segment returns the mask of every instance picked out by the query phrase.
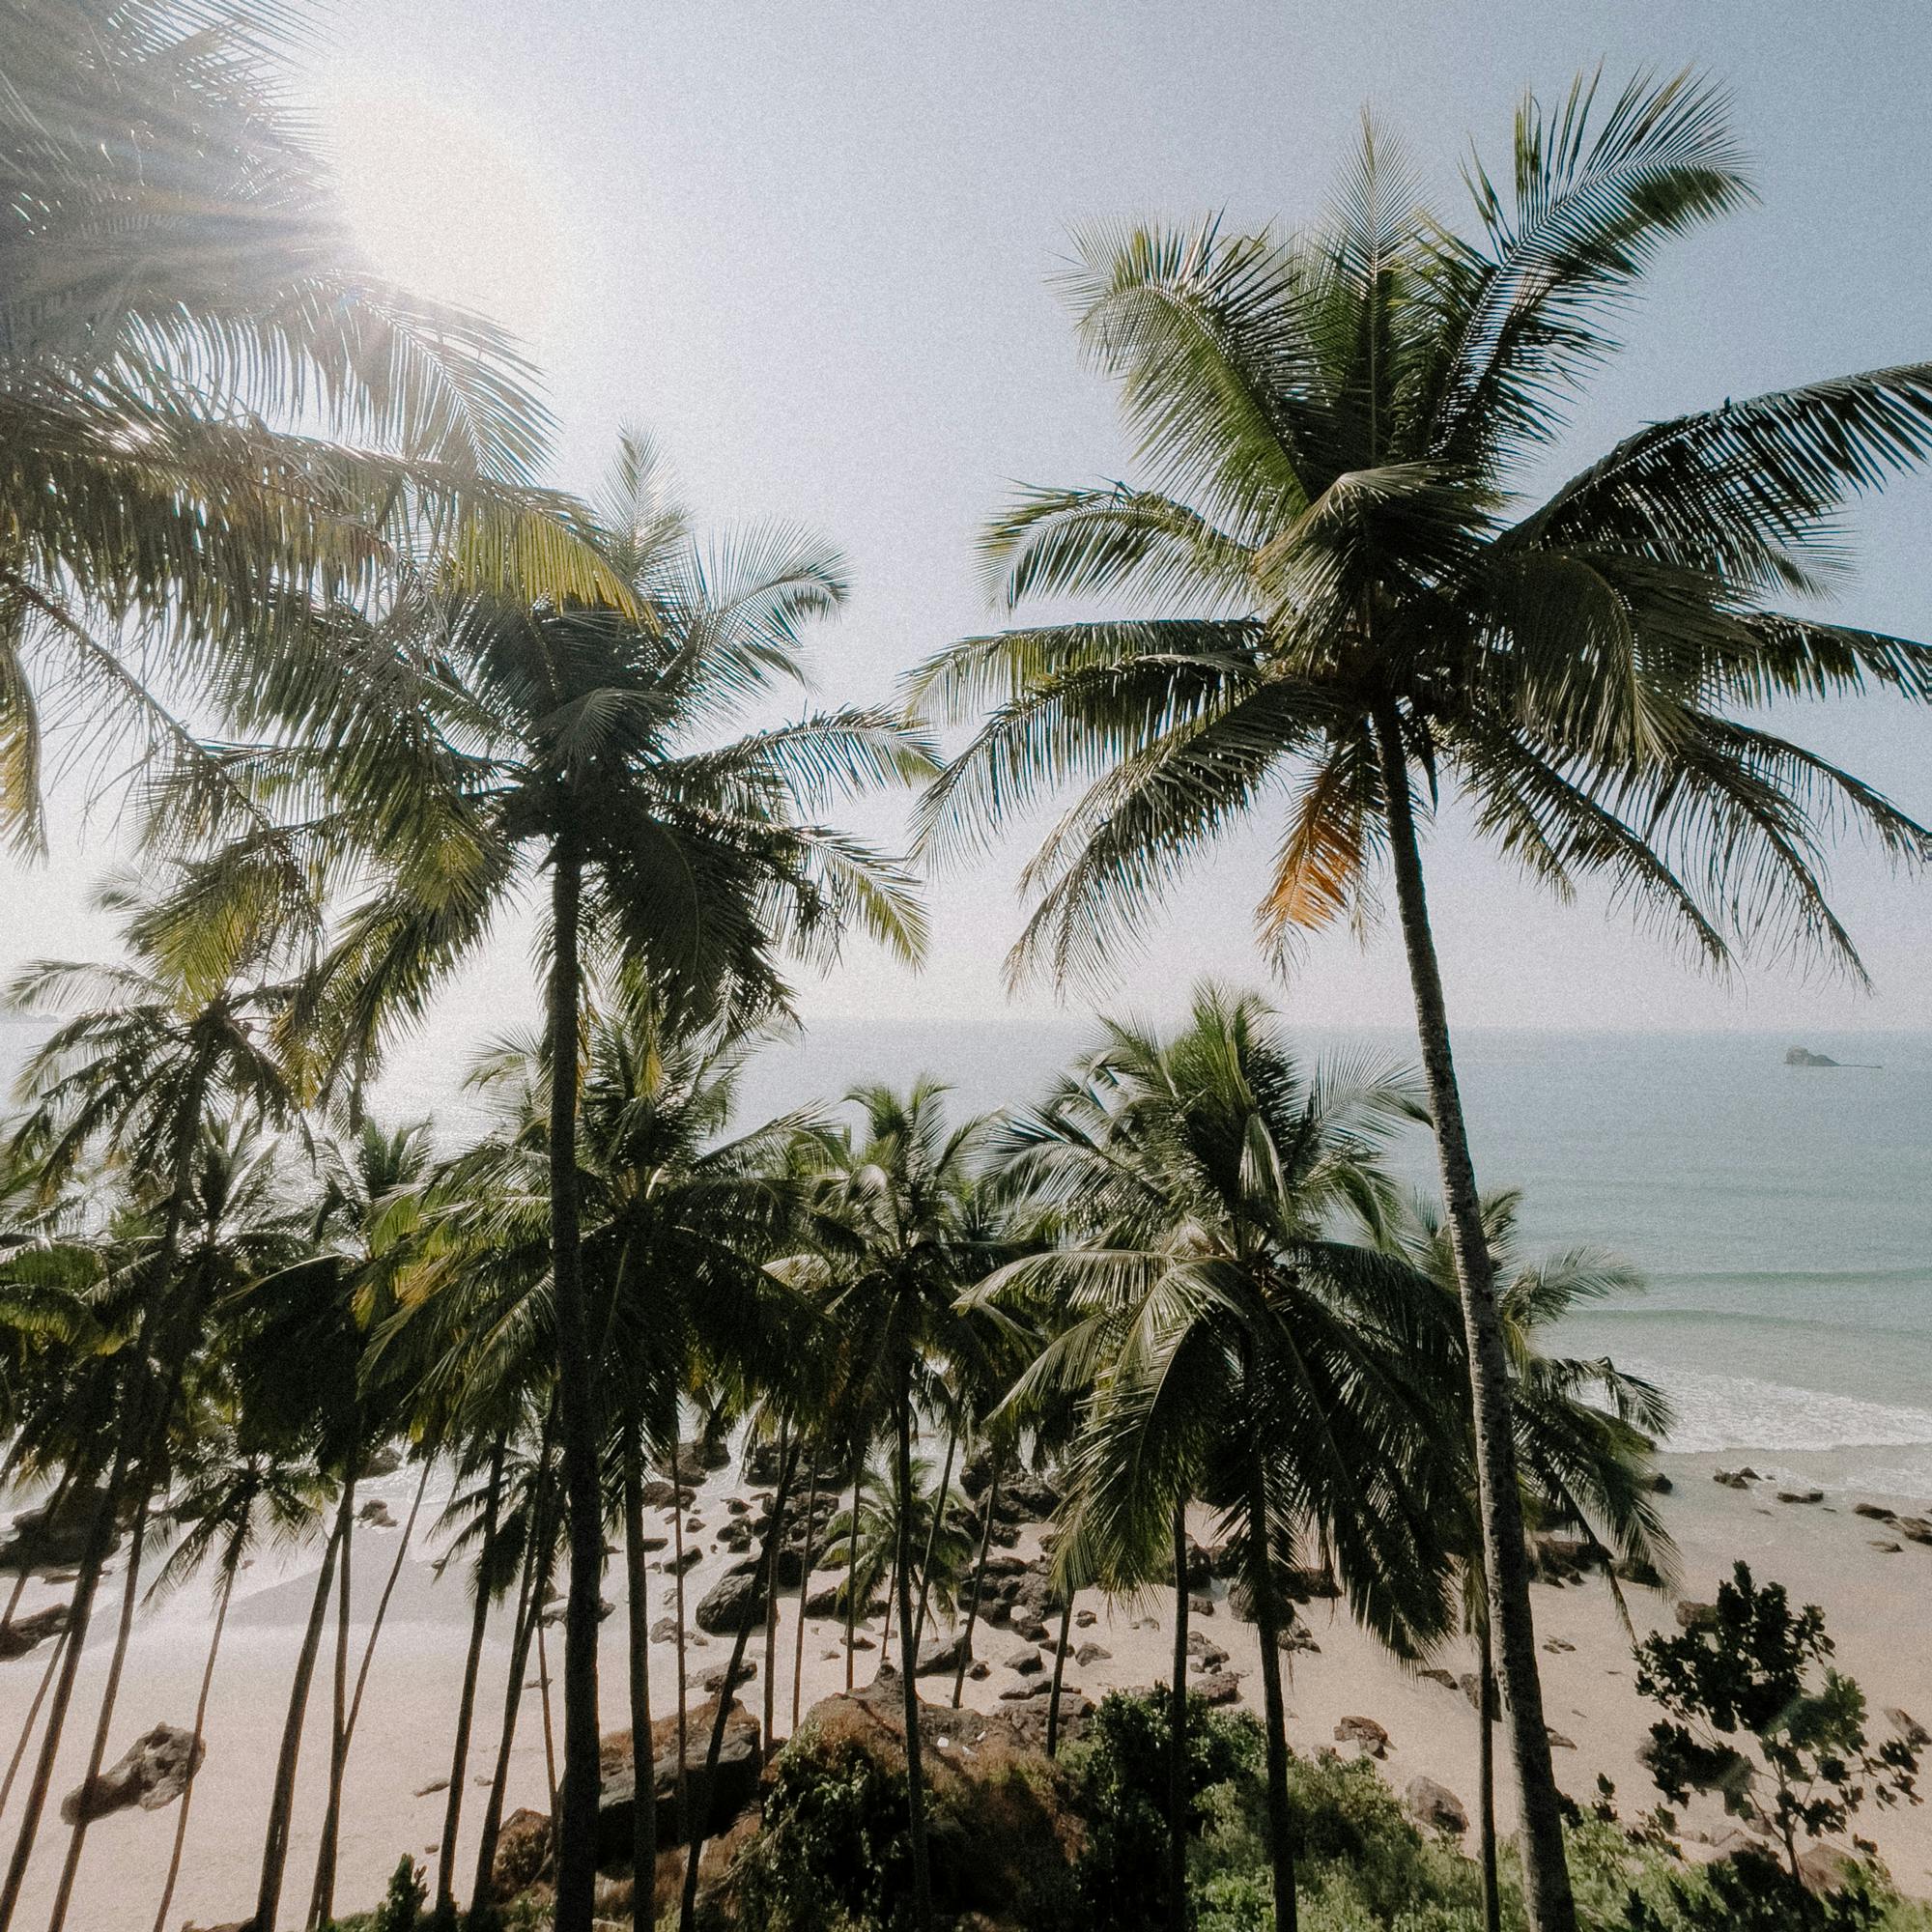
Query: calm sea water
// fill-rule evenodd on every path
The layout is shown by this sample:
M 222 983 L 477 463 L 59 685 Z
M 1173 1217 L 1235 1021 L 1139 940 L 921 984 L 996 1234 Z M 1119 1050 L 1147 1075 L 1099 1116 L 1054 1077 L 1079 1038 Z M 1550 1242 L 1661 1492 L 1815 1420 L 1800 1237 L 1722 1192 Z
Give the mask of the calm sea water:
M 1544 1248 L 1601 1243 L 1637 1262 L 1649 1280 L 1643 1296 L 1598 1308 L 1570 1324 L 1567 1345 L 1655 1378 L 1678 1399 L 1683 1422 L 1670 1446 L 1683 1451 L 1746 1451 L 1848 1488 L 1932 1497 L 1932 1036 L 1809 1037 L 1809 1048 L 1875 1066 L 1800 1071 L 1782 1064 L 1789 1037 L 1749 1035 L 1585 1036 L 1471 1031 L 1459 1039 L 1459 1060 L 1483 1184 L 1522 1188 L 1525 1236 Z M 827 1026 L 754 1062 L 742 1090 L 747 1122 L 879 1078 L 898 1084 L 924 1070 L 951 1082 L 962 1112 L 1032 1097 L 1087 1032 L 1071 1024 Z M 397 1065 L 384 1095 L 398 1117 L 434 1113 L 444 1131 L 461 1132 L 469 1105 L 458 1092 L 459 1065 L 425 1051 Z M 1413 1053 L 1401 1034 L 1309 1033 L 1311 1050 Z M 9 1072 L 27 1042 L 25 1029 L 0 1026 L 0 1072 Z M 1430 1148 L 1419 1136 L 1403 1157 L 1419 1185 L 1433 1181 Z

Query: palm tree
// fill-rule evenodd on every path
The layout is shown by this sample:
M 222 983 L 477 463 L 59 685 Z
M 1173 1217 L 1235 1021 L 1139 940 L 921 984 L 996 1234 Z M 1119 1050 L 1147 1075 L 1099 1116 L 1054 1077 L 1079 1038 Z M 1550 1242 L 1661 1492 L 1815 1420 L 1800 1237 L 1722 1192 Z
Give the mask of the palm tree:
M 1261 1643 L 1276 1924 L 1294 1926 L 1293 1830 L 1288 1798 L 1280 1573 L 1309 1536 L 1332 1562 L 1354 1612 L 1396 1650 L 1412 1656 L 1440 1634 L 1447 1616 L 1442 1565 L 1426 1500 L 1408 1479 L 1433 1419 L 1410 1381 L 1402 1350 L 1421 1278 L 1408 1263 L 1338 1237 L 1338 1223 L 1381 1227 L 1396 1199 L 1380 1158 L 1390 1132 L 1421 1112 L 1408 1084 L 1391 1069 L 1369 1064 L 1307 1071 L 1260 1001 L 1202 987 L 1185 1027 L 1170 1039 L 1118 1021 L 1038 1109 L 1008 1123 L 999 1150 L 1008 1181 L 1064 1219 L 1065 1244 L 996 1269 L 973 1296 L 1060 1302 L 1066 1315 L 1009 1400 L 1021 1406 L 1057 1387 L 1084 1391 L 1087 1403 L 1054 1561 L 1062 1595 L 1089 1580 L 1129 1587 L 1160 1573 L 1171 1544 L 1177 1594 L 1186 1591 L 1182 1507 L 1197 1493 L 1218 1510 L 1236 1555 Z
M 132 1344 L 105 1377 L 87 1378 L 86 1395 L 103 1405 L 92 1434 L 106 1462 L 84 1465 L 88 1483 L 106 1470 L 74 1582 L 61 1670 L 55 1682 L 40 1753 L 0 1895 L 0 1932 L 11 1923 L 43 1808 L 99 1580 L 124 1503 L 133 1506 L 127 1597 L 115 1656 L 124 1657 L 150 1507 L 163 1475 L 167 1425 L 216 1279 L 208 1269 L 181 1265 L 197 1204 L 198 1169 L 211 1122 L 251 1115 L 256 1121 L 285 1119 L 294 1103 L 283 1069 L 263 1037 L 276 993 L 244 976 L 262 964 L 255 933 L 233 927 L 197 959 L 184 960 L 153 943 L 156 902 L 118 883 L 100 895 L 102 905 L 119 913 L 138 963 L 97 967 L 42 963 L 15 981 L 12 998 L 29 1009 L 81 999 L 92 1006 L 53 1031 L 20 1076 L 36 1103 L 14 1130 L 15 1146 L 33 1151 L 53 1186 L 96 1154 L 126 1164 L 153 1225 L 124 1282 Z M 98 1775 L 119 1677 L 111 1667 L 87 1776 Z M 85 1835 L 85 1819 L 75 1825 L 55 1908 L 63 1914 Z
M 559 1926 L 588 1925 L 598 1791 L 595 1643 L 603 1546 L 599 1407 L 584 1267 L 577 1132 L 585 961 L 632 972 L 672 1014 L 756 1014 L 785 1001 L 780 963 L 788 952 L 828 957 L 851 922 L 909 956 L 923 945 L 923 927 L 901 870 L 802 814 L 835 793 L 930 774 L 932 759 L 895 715 L 849 707 L 719 743 L 721 728 L 742 703 L 802 674 L 799 628 L 842 601 L 843 570 L 833 552 L 785 532 L 761 532 L 704 554 L 662 491 L 647 445 L 625 439 L 597 531 L 600 551 L 629 605 L 511 605 L 472 594 L 432 601 L 357 631 L 355 647 L 291 680 L 284 725 L 311 732 L 327 718 L 326 749 L 296 755 L 305 796 L 327 802 L 303 834 L 378 870 L 376 886 L 348 919 L 298 1019 L 335 1042 L 334 1063 L 359 1079 L 389 1029 L 411 1020 L 456 963 L 482 943 L 504 897 L 537 871 L 549 872 L 550 1266 L 571 1574 L 565 1622 L 565 1771 L 558 1862 Z M 261 844 L 245 833 L 204 870 L 198 907 L 259 895 Z
M 1009 605 L 1038 595 L 1120 595 L 1121 614 L 969 639 L 917 669 L 911 692 L 979 732 L 923 800 L 923 849 L 935 859 L 973 843 L 1067 781 L 1086 787 L 1025 874 L 1036 903 L 1012 964 L 1097 972 L 1214 837 L 1290 792 L 1261 928 L 1271 945 L 1369 913 L 1383 854 L 1394 877 L 1468 1339 L 1483 1505 L 1484 1561 L 1523 1812 L 1525 1883 L 1532 1932 L 1570 1932 L 1575 1923 L 1536 1664 L 1501 1339 L 1425 885 L 1414 781 L 1461 793 L 1480 834 L 1560 895 L 1595 876 L 1722 962 L 1735 942 L 1790 940 L 1859 964 L 1822 887 L 1822 831 L 1850 824 L 1906 864 L 1932 857 L 1932 836 L 1855 777 L 1741 715 L 1776 698 L 1887 689 L 1932 698 L 1932 653 L 1912 642 L 1784 611 L 1776 601 L 1815 591 L 1839 546 L 1839 505 L 1932 451 L 1932 364 L 1842 377 L 1646 426 L 1541 500 L 1525 500 L 1580 383 L 1614 347 L 1607 326 L 1665 241 L 1746 201 L 1750 190 L 1717 90 L 1686 75 L 1632 81 L 1603 112 L 1595 80 L 1580 79 L 1552 113 L 1529 99 L 1516 117 L 1513 185 L 1468 166 L 1479 232 L 1463 235 L 1426 210 L 1395 145 L 1371 125 L 1326 222 L 1300 239 L 1141 227 L 1094 235 L 1068 286 L 1084 345 L 1122 388 L 1150 483 L 1032 491 L 988 529 L 984 549 Z
M 946 1355 L 966 1356 L 975 1346 L 971 1325 L 954 1311 L 957 1298 L 989 1259 L 975 1201 L 974 1156 L 983 1124 L 948 1125 L 943 1086 L 920 1079 L 903 1095 L 880 1085 L 854 1089 L 845 1098 L 860 1111 L 860 1127 L 819 1136 L 824 1175 L 807 1212 L 808 1252 L 781 1265 L 792 1279 L 819 1290 L 844 1349 L 834 1407 L 855 1443 L 867 1440 L 877 1417 L 888 1420 L 893 1447 L 892 1492 L 898 1498 L 892 1567 L 901 1642 L 901 1676 L 916 1924 L 931 1925 L 911 1577 L 914 1561 L 913 1446 L 916 1414 Z M 855 1495 L 846 1596 L 849 1619 L 858 1603 L 861 1517 Z
M 312 10 L 270 0 L 18 0 L 0 18 L 0 144 L 9 159 L 0 252 L 0 832 L 30 849 L 42 839 L 44 721 L 85 725 L 100 776 L 116 771 L 128 730 L 195 784 L 226 789 L 222 758 L 197 742 L 188 702 L 251 675 L 268 635 L 310 650 L 316 617 L 333 599 L 359 599 L 395 571 L 453 567 L 471 580 L 560 595 L 622 593 L 573 529 L 574 509 L 531 488 L 550 429 L 527 362 L 494 324 L 390 289 L 359 266 L 319 154 L 287 101 L 289 58 Z M 284 847 L 285 884 L 300 889 L 297 855 Z

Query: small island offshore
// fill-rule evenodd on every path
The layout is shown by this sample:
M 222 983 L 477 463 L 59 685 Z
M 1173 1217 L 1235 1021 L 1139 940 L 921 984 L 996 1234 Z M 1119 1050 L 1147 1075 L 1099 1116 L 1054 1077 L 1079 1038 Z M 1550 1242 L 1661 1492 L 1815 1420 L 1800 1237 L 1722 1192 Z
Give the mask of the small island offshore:
M 1932 270 L 1910 238 L 1921 129 L 1866 103 L 1932 65 L 1932 17 L 1891 9 L 1866 73 L 1833 69 L 1877 9 L 1751 11 L 1751 106 L 1632 41 L 1682 23 L 1594 0 L 1559 12 L 1629 57 L 1500 100 L 1558 9 L 1301 7 L 613 5 L 611 0 L 5 0 L 0 26 L 0 1932 L 1932 1932 L 1932 1039 L 1880 970 L 1932 932 L 1931 649 L 1851 607 L 1862 504 L 1932 472 Z M 1890 1040 L 1891 1078 L 1793 1081 L 1852 1063 L 1737 1030 L 1744 995 L 1791 966 L 1781 1036 Z M 1873 609 L 1932 611 L 1932 546 L 1892 542 Z M 1660 956 L 1565 904 L 1632 913 L 1711 969 L 1659 990 Z M 1654 284 L 1648 271 L 1708 223 L 1789 194 L 1795 203 Z M 1439 140 L 1449 81 L 1480 101 L 1481 145 Z M 1360 98 L 1405 100 L 1435 152 L 1409 152 Z M 1884 892 L 1883 957 L 1861 955 L 1850 911 Z M 1595 386 L 1639 326 L 1666 348 Z

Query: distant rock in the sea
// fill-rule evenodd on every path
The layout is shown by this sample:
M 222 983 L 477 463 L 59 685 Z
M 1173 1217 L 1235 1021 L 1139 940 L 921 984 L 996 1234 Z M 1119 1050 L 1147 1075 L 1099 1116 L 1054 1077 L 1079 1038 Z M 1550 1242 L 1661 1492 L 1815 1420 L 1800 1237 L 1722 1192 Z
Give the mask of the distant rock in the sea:
M 1806 1067 L 1835 1067 L 1840 1064 L 1829 1056 L 1813 1052 L 1804 1047 L 1795 1045 L 1788 1050 L 1785 1056 L 1785 1064 L 1792 1066 Z

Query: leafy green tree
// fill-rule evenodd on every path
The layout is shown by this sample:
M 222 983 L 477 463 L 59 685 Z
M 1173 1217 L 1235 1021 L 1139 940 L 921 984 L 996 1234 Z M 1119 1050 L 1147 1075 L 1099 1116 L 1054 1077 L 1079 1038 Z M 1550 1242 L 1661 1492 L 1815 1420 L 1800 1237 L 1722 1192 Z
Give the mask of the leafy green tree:
M 1661 1792 L 1680 1805 L 1693 1789 L 1720 1792 L 1729 1810 L 1774 1834 L 1784 1852 L 1786 1908 L 1803 1923 L 1810 1911 L 1800 1843 L 1845 1832 L 1868 1797 L 1883 1807 L 1917 1802 L 1918 1749 L 1898 1736 L 1874 1745 L 1867 1736 L 1863 1691 L 1831 1662 L 1834 1647 L 1816 1605 L 1793 1611 L 1782 1584 L 1756 1584 L 1748 1565 L 1739 1560 L 1707 1617 L 1677 1636 L 1653 1635 L 1637 1648 L 1637 1689 L 1662 1705 L 1667 1716 L 1652 1724 L 1647 1758 Z
M 1859 971 L 1821 882 L 1825 831 L 1849 824 L 1901 863 L 1932 857 L 1932 835 L 1855 777 L 1744 715 L 1773 700 L 1880 690 L 1932 698 L 1932 651 L 1782 607 L 1821 588 L 1841 546 L 1840 506 L 1932 452 L 1932 364 L 1844 376 L 1645 426 L 1548 495 L 1536 495 L 1578 388 L 1613 350 L 1612 322 L 1665 242 L 1745 203 L 1751 190 L 1718 91 L 1688 73 L 1607 93 L 1581 77 L 1552 110 L 1529 99 L 1515 120 L 1513 181 L 1469 162 L 1473 234 L 1428 210 L 1398 146 L 1371 124 L 1326 219 L 1295 237 L 1136 225 L 1094 234 L 1066 286 L 1085 349 L 1119 384 L 1147 480 L 1031 491 L 988 528 L 983 548 L 1004 599 L 1117 597 L 1105 619 L 1045 622 L 959 642 L 912 673 L 914 696 L 979 732 L 923 799 L 923 849 L 935 860 L 973 846 L 1070 781 L 1084 787 L 1025 874 L 1036 902 L 1012 965 L 1093 973 L 1144 931 L 1163 894 L 1222 833 L 1288 805 L 1260 924 L 1270 945 L 1370 914 L 1383 866 L 1394 879 L 1469 1341 L 1487 1578 L 1521 1809 L 1531 1932 L 1573 1932 L 1575 1922 L 1538 1675 L 1501 1337 L 1426 888 L 1418 798 L 1460 797 L 1481 838 L 1563 897 L 1594 879 L 1720 962 L 1739 940 L 1817 947 Z
M 1012 1121 L 1002 1148 L 1007 1177 L 1065 1218 L 1065 1244 L 1009 1264 L 980 1285 L 977 1297 L 1034 1296 L 1065 1302 L 1068 1313 L 1015 1393 L 1058 1383 L 1090 1393 L 1074 1458 L 1069 1520 L 1054 1552 L 1063 1586 L 1090 1577 L 1139 1581 L 1173 1548 L 1177 1594 L 1186 1590 L 1183 1506 L 1197 1495 L 1216 1508 L 1233 1542 L 1260 1634 L 1265 1713 L 1269 1830 L 1277 1925 L 1295 1923 L 1294 1857 L 1279 1639 L 1285 1628 L 1280 1574 L 1308 1540 L 1331 1557 L 1354 1613 L 1395 1649 L 1411 1654 L 1438 1636 L 1447 1619 L 1441 1553 L 1425 1489 L 1410 1480 L 1435 1417 L 1413 1379 L 1406 1350 L 1416 1306 L 1435 1292 L 1406 1261 L 1336 1236 L 1338 1221 L 1381 1225 L 1396 1198 L 1380 1158 L 1391 1130 L 1419 1111 L 1407 1083 L 1386 1066 L 1307 1069 L 1262 1002 L 1207 986 L 1197 991 L 1187 1025 L 1171 1038 L 1116 1020 L 1040 1108 Z

